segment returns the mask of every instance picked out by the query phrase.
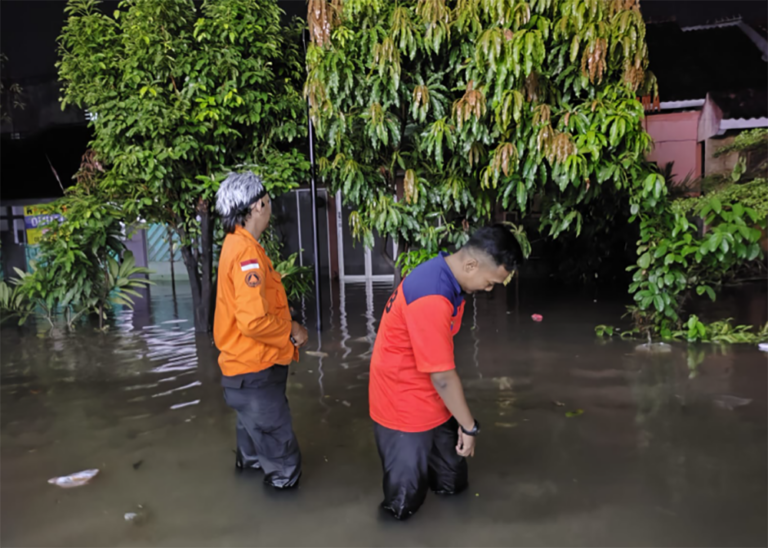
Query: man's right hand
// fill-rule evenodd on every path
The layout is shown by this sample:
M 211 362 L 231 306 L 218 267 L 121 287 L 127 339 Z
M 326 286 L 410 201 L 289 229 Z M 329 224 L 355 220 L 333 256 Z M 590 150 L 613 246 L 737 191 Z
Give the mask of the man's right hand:
M 295 342 L 295 345 L 300 348 L 306 344 L 308 340 L 308 333 L 306 328 L 305 328 L 297 322 L 293 321 L 292 324 L 291 336 Z
M 476 436 L 470 436 L 464 433 L 460 427 L 458 430 L 458 442 L 456 448 L 457 454 L 463 457 L 470 457 L 474 456 L 476 440 Z

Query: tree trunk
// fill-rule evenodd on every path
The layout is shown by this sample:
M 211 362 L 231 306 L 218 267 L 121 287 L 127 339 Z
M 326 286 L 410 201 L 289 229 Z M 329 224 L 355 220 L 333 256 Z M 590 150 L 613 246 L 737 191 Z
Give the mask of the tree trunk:
M 398 255 L 408 252 L 408 245 L 402 237 L 399 237 L 395 240 L 397 244 Z M 395 265 L 394 278 L 394 287 L 397 288 L 402 281 L 402 269 Z
M 404 173 L 397 172 L 395 180 L 395 184 L 396 198 L 399 203 L 405 199 L 404 179 Z M 398 251 L 398 255 L 405 253 L 408 251 L 407 243 L 399 234 L 394 241 Z M 394 288 L 398 288 L 402 280 L 402 271 L 396 264 L 398 257 L 392 257 L 395 262 L 394 269 Z M 405 125 L 405 121 L 407 117 L 407 111 L 404 107 L 403 126 L 403 133 L 400 135 L 405 135 L 404 131 Z
M 213 282 L 214 277 L 213 268 L 213 241 L 214 223 L 212 218 L 211 205 L 207 202 L 200 201 L 199 208 L 199 214 L 201 218 L 201 267 L 202 271 L 201 290 L 201 302 L 204 304 L 206 321 L 205 326 L 205 331 L 208 332 L 212 331 L 213 323 L 214 301 Z
M 195 331 L 200 332 L 211 332 L 213 320 L 213 236 L 213 225 L 209 204 L 201 200 L 198 206 L 198 213 L 200 217 L 200 227 L 201 235 L 198 249 L 188 244 L 181 247 L 182 257 L 189 276 L 193 302 Z

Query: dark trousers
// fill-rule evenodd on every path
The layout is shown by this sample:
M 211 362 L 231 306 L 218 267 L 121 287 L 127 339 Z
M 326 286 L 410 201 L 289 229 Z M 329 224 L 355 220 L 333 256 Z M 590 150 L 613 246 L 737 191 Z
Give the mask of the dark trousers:
M 429 431 L 414 433 L 393 430 L 374 423 L 375 437 L 384 473 L 383 488 L 385 497 L 381 507 L 399 519 L 406 519 L 416 512 L 424 502 L 428 488 L 438 494 L 445 495 L 457 494 L 468 487 L 468 473 L 466 459 L 455 453 L 458 440 L 458 422 L 452 417 L 449 421 Z
M 238 466 L 245 468 L 263 468 L 265 475 L 264 482 L 277 488 L 289 488 L 297 485 L 301 472 L 301 455 L 297 439 L 293 431 L 290 410 L 285 393 L 288 373 L 288 367 L 276 365 L 261 372 L 222 378 L 226 403 L 237 412 L 237 426 L 236 430 Z

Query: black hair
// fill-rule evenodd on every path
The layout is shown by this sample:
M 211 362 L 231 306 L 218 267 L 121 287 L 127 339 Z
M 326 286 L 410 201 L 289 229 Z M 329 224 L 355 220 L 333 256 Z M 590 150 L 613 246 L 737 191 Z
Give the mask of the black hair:
M 472 235 L 464 248 L 477 250 L 485 253 L 491 257 L 497 266 L 502 266 L 508 271 L 513 271 L 516 267 L 520 254 L 520 248 L 517 240 L 509 228 L 501 224 L 495 224 L 477 229 Z

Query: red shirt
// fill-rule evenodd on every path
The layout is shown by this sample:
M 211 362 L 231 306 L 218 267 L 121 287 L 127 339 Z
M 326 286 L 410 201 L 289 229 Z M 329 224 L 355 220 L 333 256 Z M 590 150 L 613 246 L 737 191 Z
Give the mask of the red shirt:
M 375 342 L 371 363 L 369 385 L 370 418 L 384 427 L 405 432 L 420 432 L 432 429 L 447 421 L 451 415 L 431 382 L 430 374 L 455 369 L 453 338 L 459 330 L 465 304 L 460 287 L 442 254 L 416 268 L 397 288 L 386 305 Z

